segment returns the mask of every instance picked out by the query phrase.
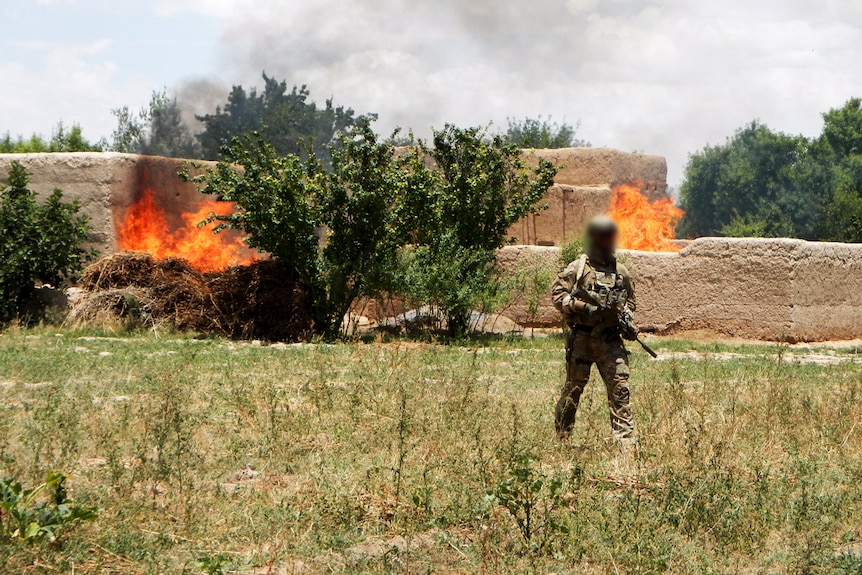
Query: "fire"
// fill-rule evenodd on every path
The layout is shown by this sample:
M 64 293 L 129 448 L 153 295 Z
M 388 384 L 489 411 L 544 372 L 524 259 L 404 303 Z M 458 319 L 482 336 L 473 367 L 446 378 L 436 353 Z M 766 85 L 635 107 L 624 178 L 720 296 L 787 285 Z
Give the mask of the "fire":
M 641 191 L 640 181 L 621 185 L 613 189 L 610 215 L 618 224 L 620 231 L 620 247 L 627 249 L 657 252 L 679 251 L 679 247 L 669 240 L 674 240 L 676 225 L 684 214 L 684 211 L 676 207 L 670 198 L 662 198 L 651 201 Z
M 118 231 L 120 248 L 129 251 L 144 251 L 160 259 L 171 257 L 183 259 L 200 271 L 220 271 L 233 266 L 250 264 L 260 258 L 244 244 L 240 238 L 228 233 L 217 234 L 213 233 L 214 224 L 198 227 L 210 214 L 227 215 L 233 211 L 233 206 L 229 203 L 210 200 L 202 200 L 195 211 L 181 214 L 184 226 L 172 231 L 169 226 L 166 211 L 159 203 L 151 190 L 145 188 L 140 198 L 129 210 Z

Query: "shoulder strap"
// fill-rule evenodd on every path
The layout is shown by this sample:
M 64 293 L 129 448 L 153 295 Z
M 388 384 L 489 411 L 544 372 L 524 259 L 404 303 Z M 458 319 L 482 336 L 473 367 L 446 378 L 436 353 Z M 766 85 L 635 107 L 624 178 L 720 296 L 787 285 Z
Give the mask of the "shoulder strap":
M 587 255 L 583 254 L 577 262 L 575 280 L 574 284 L 577 288 L 585 274 L 585 270 L 587 261 Z

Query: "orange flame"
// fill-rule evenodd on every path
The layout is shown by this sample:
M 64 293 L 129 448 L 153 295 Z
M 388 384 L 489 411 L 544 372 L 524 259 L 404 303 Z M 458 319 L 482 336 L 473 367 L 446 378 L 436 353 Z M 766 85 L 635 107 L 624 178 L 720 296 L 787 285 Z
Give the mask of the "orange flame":
M 159 259 L 171 257 L 183 259 L 200 271 L 221 271 L 230 267 L 249 264 L 260 259 L 253 250 L 249 249 L 239 237 L 228 233 L 213 234 L 214 224 L 198 227 L 210 214 L 227 215 L 233 211 L 233 206 L 229 203 L 210 200 L 201 200 L 195 212 L 185 212 L 181 216 L 185 226 L 171 231 L 164 208 L 159 204 L 151 190 L 145 189 L 138 200 L 129 210 L 118 231 L 119 244 L 122 250 L 147 252 Z
M 680 251 L 680 247 L 674 244 L 676 226 L 684 214 L 684 211 L 675 206 L 670 198 L 661 198 L 651 201 L 641 192 L 642 186 L 639 181 L 621 185 L 613 189 L 610 215 L 618 224 L 620 231 L 620 248 L 656 252 Z

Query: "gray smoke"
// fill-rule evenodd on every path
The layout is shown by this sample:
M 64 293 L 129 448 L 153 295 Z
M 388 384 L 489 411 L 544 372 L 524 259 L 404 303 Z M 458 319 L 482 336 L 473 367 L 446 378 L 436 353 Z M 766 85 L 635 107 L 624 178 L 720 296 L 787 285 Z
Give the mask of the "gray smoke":
M 238 2 L 225 23 L 221 53 L 225 82 L 259 86 L 261 71 L 295 84 L 307 84 L 318 102 L 332 95 L 337 103 L 380 114 L 379 130 L 385 132 L 396 126 L 413 128 L 421 135 L 446 122 L 504 127 L 506 118 L 542 115 L 581 124 L 580 136 L 597 145 L 662 154 L 669 158 L 671 183 L 678 183 L 687 155 L 709 143 L 718 143 L 748 121 L 759 118 L 779 130 L 816 134 L 820 128 L 820 114 L 862 90 L 854 71 L 862 51 L 862 4 L 851 0 L 760 0 L 530 0 L 339 0 Z M 199 110 L 197 91 L 186 85 L 180 91 Z
M 202 124 L 197 120 L 196 116 L 212 113 L 220 106 L 224 105 L 231 86 L 221 79 L 205 77 L 186 79 L 176 89 L 174 94 L 182 113 L 182 120 L 192 133 L 198 133 L 202 128 Z

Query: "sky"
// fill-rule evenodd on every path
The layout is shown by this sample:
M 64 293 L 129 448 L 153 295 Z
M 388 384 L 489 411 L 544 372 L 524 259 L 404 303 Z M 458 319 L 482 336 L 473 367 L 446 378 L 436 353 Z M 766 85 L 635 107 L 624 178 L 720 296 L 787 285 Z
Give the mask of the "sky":
M 206 112 L 225 99 L 231 84 L 259 85 L 262 71 L 293 84 L 308 84 L 312 97 L 379 114 L 378 130 L 385 133 L 397 126 L 413 129 L 420 137 L 447 123 L 504 129 L 508 119 L 541 116 L 580 125 L 578 135 L 594 145 L 667 156 L 671 186 L 680 184 L 689 153 L 723 142 L 739 128 L 756 118 L 778 131 L 816 136 L 821 130 L 821 113 L 862 92 L 862 2 L 851 0 L 433 0 L 0 0 L 0 134 L 49 134 L 58 121 L 81 124 L 88 138 L 109 137 L 114 124 L 112 108 L 145 106 L 153 90 L 167 88 L 191 111 Z

